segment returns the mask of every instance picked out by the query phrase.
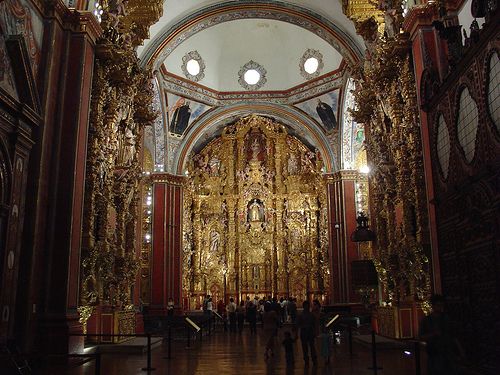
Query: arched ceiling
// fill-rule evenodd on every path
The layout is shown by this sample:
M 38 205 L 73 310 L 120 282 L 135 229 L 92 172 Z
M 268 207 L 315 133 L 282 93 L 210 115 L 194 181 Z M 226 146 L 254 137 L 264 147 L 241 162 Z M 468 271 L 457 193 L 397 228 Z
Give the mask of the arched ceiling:
M 298 26 L 277 20 L 253 19 L 241 19 L 219 24 L 204 30 L 194 35 L 176 48 L 164 61 L 166 71 L 184 78 L 181 68 L 183 56 L 191 51 L 197 51 L 203 59 L 206 66 L 204 78 L 197 83 L 217 91 L 243 91 L 242 87 L 238 82 L 238 72 L 243 65 L 252 60 L 263 66 L 267 72 L 266 76 L 267 81 L 261 90 L 286 90 L 307 81 L 300 73 L 299 64 L 302 56 L 309 48 L 317 50 L 322 54 L 324 66 L 321 73 L 331 72 L 339 68 L 342 58 L 341 54 L 322 39 L 313 33 Z
M 219 92 L 245 91 L 238 82 L 238 72 L 243 65 L 253 59 L 267 70 L 267 81 L 260 91 L 286 90 L 306 82 L 307 78 L 300 74 L 299 64 L 302 56 L 307 49 L 317 49 L 323 56 L 324 66 L 320 74 L 325 74 L 338 69 L 342 60 L 352 64 L 359 59 L 362 44 L 360 39 L 356 34 L 352 23 L 342 12 L 341 3 L 334 0 L 271 1 L 261 0 L 219 1 L 165 0 L 163 15 L 157 23 L 150 28 L 150 36 L 138 50 L 142 62 L 158 70 L 163 63 L 169 73 L 185 78 L 181 68 L 183 55 L 191 51 L 198 51 L 206 65 L 205 76 L 198 84 Z

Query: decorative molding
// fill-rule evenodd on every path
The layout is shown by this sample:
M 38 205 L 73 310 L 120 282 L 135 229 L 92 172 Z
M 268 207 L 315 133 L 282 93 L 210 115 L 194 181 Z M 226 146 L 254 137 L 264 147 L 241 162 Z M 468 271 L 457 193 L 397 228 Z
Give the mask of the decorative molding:
M 182 19 L 174 25 L 161 31 L 146 48 L 141 57 L 142 65 L 152 65 L 156 69 L 174 49 L 191 36 L 208 28 L 224 22 L 242 19 L 274 19 L 301 27 L 314 33 L 336 49 L 346 60 L 348 65 L 355 66 L 360 60 L 363 53 L 361 47 L 346 33 L 333 23 L 320 15 L 305 8 L 275 0 L 271 5 L 268 1 L 257 1 L 250 3 L 243 3 L 239 1 L 229 1 L 214 5 L 208 6 Z
M 199 51 L 191 51 L 186 54 L 182 59 L 182 63 L 181 68 L 185 76 L 190 80 L 196 82 L 198 82 L 203 79 L 205 75 L 204 72 L 206 66 L 205 65 L 204 61 L 198 52 Z M 190 74 L 187 68 L 187 64 L 190 60 L 194 60 L 198 62 L 199 66 L 199 73 L 195 75 Z
M 311 49 L 307 49 L 301 58 L 299 63 L 299 67 L 301 75 L 308 80 L 318 77 L 321 73 L 321 72 L 324 67 L 323 59 L 323 55 L 317 50 Z M 305 62 L 310 58 L 316 58 L 318 62 L 318 66 L 315 72 L 309 74 L 305 69 Z
M 277 104 L 292 105 L 323 94 L 343 86 L 345 74 L 348 74 L 346 64 L 342 64 L 336 71 L 324 75 L 285 91 L 236 92 L 222 92 L 213 90 L 168 72 L 162 69 L 163 80 L 162 84 L 165 89 L 172 93 L 198 101 L 211 106 L 220 106 L 240 103 L 242 101 L 260 101 L 265 100 Z
M 241 86 L 247 90 L 251 91 L 252 90 L 257 90 L 261 88 L 267 81 L 266 75 L 267 73 L 266 69 L 261 65 L 255 61 L 251 60 L 241 67 L 238 73 L 239 80 L 238 81 Z M 258 72 L 260 76 L 259 80 L 254 84 L 249 84 L 245 79 L 245 73 L 250 70 L 254 70 Z

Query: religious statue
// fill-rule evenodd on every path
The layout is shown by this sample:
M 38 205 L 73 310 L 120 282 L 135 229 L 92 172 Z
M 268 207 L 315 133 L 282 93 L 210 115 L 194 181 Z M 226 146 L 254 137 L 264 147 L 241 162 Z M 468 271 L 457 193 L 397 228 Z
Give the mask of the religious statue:
M 297 173 L 299 169 L 298 162 L 296 155 L 294 153 L 290 153 L 287 166 L 287 170 L 290 175 L 293 175 Z
M 258 160 L 258 156 L 260 152 L 261 151 L 259 142 L 257 138 L 256 137 L 253 141 L 251 146 L 252 154 L 251 160 Z
M 124 135 L 123 150 L 123 166 L 130 166 L 132 163 L 135 155 L 136 149 L 136 143 L 135 136 L 131 128 L 127 125 L 125 129 Z
M 254 199 L 250 205 L 249 206 L 248 215 L 250 223 L 251 222 L 258 222 L 262 221 L 262 214 L 261 210 L 262 208 L 258 201 Z
M 210 252 L 214 253 L 217 252 L 219 246 L 220 240 L 220 235 L 217 231 L 213 230 L 210 235 Z
M 111 26 L 116 29 L 120 21 L 120 18 L 128 15 L 127 7 L 128 3 L 128 0 L 115 0 L 110 2 L 110 8 L 109 13 L 108 13 L 111 20 Z

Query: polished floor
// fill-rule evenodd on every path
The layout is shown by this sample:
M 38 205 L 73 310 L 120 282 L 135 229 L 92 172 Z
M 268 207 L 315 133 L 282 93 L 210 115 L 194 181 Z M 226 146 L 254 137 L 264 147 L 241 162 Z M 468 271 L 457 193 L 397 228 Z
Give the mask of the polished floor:
M 303 375 L 316 374 L 320 375 L 327 374 L 345 375 L 350 374 L 374 374 L 373 370 L 368 369 L 372 362 L 371 350 L 369 346 L 354 342 L 353 347 L 353 357 L 350 356 L 347 337 L 341 336 L 339 345 L 335 345 L 329 366 L 320 360 L 318 366 L 305 366 L 303 361 L 300 340 L 295 343 L 295 365 L 287 368 L 285 361 L 284 350 L 281 344 L 286 327 L 281 329 L 275 345 L 275 355 L 267 361 L 264 356 L 264 344 L 259 331 L 257 335 L 251 335 L 247 328 L 242 334 L 217 331 L 210 336 L 204 336 L 202 342 L 198 340 L 191 343 L 191 348 L 187 350 L 185 341 L 174 341 L 171 350 L 171 359 L 166 359 L 167 353 L 167 347 L 166 343 L 152 351 L 152 365 L 155 369 L 151 374 L 193 375 L 276 374 L 299 374 Z M 106 354 L 102 356 L 101 375 L 126 375 L 145 374 L 149 372 L 141 370 L 146 365 L 147 355 L 128 355 Z M 413 353 L 405 354 L 403 349 L 389 349 L 379 348 L 377 355 L 378 359 L 378 365 L 383 368 L 377 373 L 386 375 L 415 374 L 415 365 Z M 68 370 L 54 369 L 54 374 L 75 375 L 91 375 L 95 373 L 94 364 L 90 362 Z

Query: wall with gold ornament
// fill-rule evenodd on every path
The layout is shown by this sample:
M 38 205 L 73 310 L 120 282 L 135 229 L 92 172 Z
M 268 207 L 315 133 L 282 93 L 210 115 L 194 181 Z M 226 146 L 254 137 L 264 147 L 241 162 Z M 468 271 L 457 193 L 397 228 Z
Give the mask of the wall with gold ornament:
M 256 294 L 262 296 L 266 295 L 295 296 L 300 300 L 311 297 L 317 297 L 325 301 L 329 299 L 327 217 L 326 187 L 321 174 L 322 164 L 321 156 L 307 147 L 294 137 L 289 135 L 285 126 L 267 118 L 253 115 L 243 118 L 224 128 L 222 135 L 216 138 L 188 159 L 187 176 L 188 181 L 184 192 L 183 253 L 183 292 L 189 299 L 189 308 L 199 308 L 204 294 L 210 294 L 217 300 Z

